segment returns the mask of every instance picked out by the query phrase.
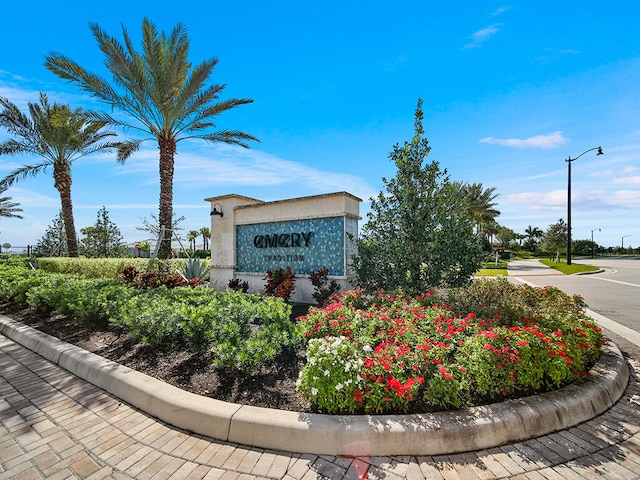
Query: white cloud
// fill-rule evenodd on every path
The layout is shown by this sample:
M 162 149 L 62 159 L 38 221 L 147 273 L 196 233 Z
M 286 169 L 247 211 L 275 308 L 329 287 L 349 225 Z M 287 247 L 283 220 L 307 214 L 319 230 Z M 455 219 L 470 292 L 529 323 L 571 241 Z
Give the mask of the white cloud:
M 621 190 L 606 195 L 609 195 L 609 200 L 613 203 L 617 205 L 623 206 L 626 208 L 636 208 L 640 206 L 640 191 L 634 190 Z
M 5 193 L 12 197 L 12 201 L 20 204 L 21 208 L 46 207 L 58 207 L 60 204 L 60 198 L 44 195 L 34 190 L 13 186 Z
M 464 46 L 464 49 L 469 49 L 478 48 L 482 46 L 489 38 L 498 33 L 500 24 L 494 24 L 479 30 L 475 32 L 469 37 L 472 40 Z
M 509 10 L 511 8 L 507 6 L 504 6 L 497 9 L 493 12 L 492 11 L 491 16 L 497 16 Z
M 609 177 L 613 176 L 615 170 L 609 169 L 605 170 L 599 171 L 590 174 L 591 177 L 598 178 L 602 178 Z
M 528 148 L 526 147 L 549 149 L 554 148 L 566 142 L 566 140 L 563 136 L 561 131 L 557 131 L 547 135 L 538 135 L 523 139 L 513 138 L 505 139 L 501 139 L 494 137 L 485 137 L 480 140 L 481 143 L 495 144 L 509 147 L 522 148 Z
M 198 189 L 213 187 L 239 187 L 243 186 L 270 187 L 293 185 L 315 192 L 342 191 L 346 190 L 359 197 L 365 199 L 376 195 L 377 191 L 359 176 L 321 170 L 296 162 L 284 160 L 274 155 L 255 149 L 247 149 L 231 145 L 218 144 L 204 148 L 185 144 L 175 158 L 174 185 L 196 185 Z M 157 167 L 158 157 L 157 150 L 145 150 L 137 153 L 118 171 L 118 175 L 139 174 L 148 175 L 147 181 L 138 179 L 137 184 L 158 184 Z
M 514 194 L 510 194 L 506 196 L 507 202 L 511 204 L 526 205 L 528 209 L 534 211 L 557 210 L 562 208 L 566 208 L 567 192 L 564 190 L 555 190 L 550 192 L 525 192 Z
M 640 191 L 630 190 L 609 191 L 601 190 L 577 191 L 572 191 L 572 209 L 579 208 L 593 210 L 600 210 L 623 209 L 635 208 L 640 205 Z M 562 211 L 567 209 L 567 190 L 556 190 L 548 192 L 525 192 L 507 195 L 506 198 L 508 203 L 516 205 L 524 205 L 529 211 Z
M 614 183 L 623 185 L 640 186 L 640 176 L 628 176 L 630 177 L 619 178 L 614 181 Z

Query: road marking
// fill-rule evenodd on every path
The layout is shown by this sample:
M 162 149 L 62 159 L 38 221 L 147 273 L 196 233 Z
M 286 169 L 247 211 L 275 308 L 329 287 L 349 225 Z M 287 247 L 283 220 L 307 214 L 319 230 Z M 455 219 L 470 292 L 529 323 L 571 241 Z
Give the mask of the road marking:
M 617 323 L 589 309 L 585 309 L 586 314 L 594 319 L 602 327 L 613 332 L 634 344 L 640 347 L 640 333 L 633 330 L 623 325 Z
M 606 278 L 596 277 L 588 277 L 595 280 L 599 280 L 604 281 L 621 284 L 629 286 L 638 287 L 640 287 L 640 285 L 627 282 L 620 281 Z

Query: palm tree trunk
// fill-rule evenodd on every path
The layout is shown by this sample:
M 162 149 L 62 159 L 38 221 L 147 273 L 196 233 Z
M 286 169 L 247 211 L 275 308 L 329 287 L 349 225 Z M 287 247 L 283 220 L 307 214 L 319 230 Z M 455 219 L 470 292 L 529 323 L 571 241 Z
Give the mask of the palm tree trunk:
M 62 215 L 65 228 L 67 247 L 67 253 L 69 257 L 79 257 L 77 238 L 74 221 L 71 194 L 71 184 L 72 182 L 69 165 L 63 162 L 56 162 L 54 165 L 54 186 L 59 191 L 61 202 Z
M 173 210 L 172 206 L 173 196 L 174 155 L 176 150 L 176 143 L 174 139 L 169 139 L 161 137 L 158 141 L 160 156 L 159 166 L 160 182 L 159 218 L 160 226 L 165 226 L 165 233 L 160 246 L 158 257 L 162 259 L 167 259 L 171 257 L 171 244 L 173 220 Z

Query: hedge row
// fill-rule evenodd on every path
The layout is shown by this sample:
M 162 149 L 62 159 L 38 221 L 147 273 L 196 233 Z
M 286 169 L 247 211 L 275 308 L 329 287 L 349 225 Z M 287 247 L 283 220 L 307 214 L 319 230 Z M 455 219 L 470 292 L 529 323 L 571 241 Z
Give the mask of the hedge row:
M 29 305 L 34 311 L 45 314 L 56 312 L 69 316 L 79 323 L 95 327 L 111 323 L 122 327 L 128 334 L 142 342 L 156 348 L 164 348 L 176 344 L 184 346 L 194 352 L 210 352 L 214 361 L 218 366 L 240 371 L 253 371 L 274 360 L 286 350 L 298 344 L 300 337 L 295 324 L 290 321 L 291 307 L 278 298 L 244 294 L 236 291 L 220 292 L 207 288 L 178 287 L 173 289 L 163 287 L 145 290 L 137 289 L 111 278 L 85 278 L 75 274 L 50 273 L 40 269 L 30 269 L 23 266 L 0 264 L 0 301 Z

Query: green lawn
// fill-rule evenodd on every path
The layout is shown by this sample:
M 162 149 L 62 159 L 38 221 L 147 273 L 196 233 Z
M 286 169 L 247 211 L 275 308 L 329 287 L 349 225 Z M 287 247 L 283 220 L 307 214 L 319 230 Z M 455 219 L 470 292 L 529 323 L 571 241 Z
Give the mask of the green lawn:
M 571 265 L 567 265 L 567 263 L 562 261 L 559 263 L 555 263 L 553 260 L 541 259 L 539 261 L 544 264 L 567 275 L 578 273 L 586 272 L 595 271 L 599 270 L 599 267 L 588 265 L 573 263 Z
M 497 264 L 497 266 L 495 262 L 483 262 L 481 269 L 475 274 L 478 276 L 500 276 L 498 275 L 506 276 L 508 275 L 507 270 L 507 262 L 501 260 Z

